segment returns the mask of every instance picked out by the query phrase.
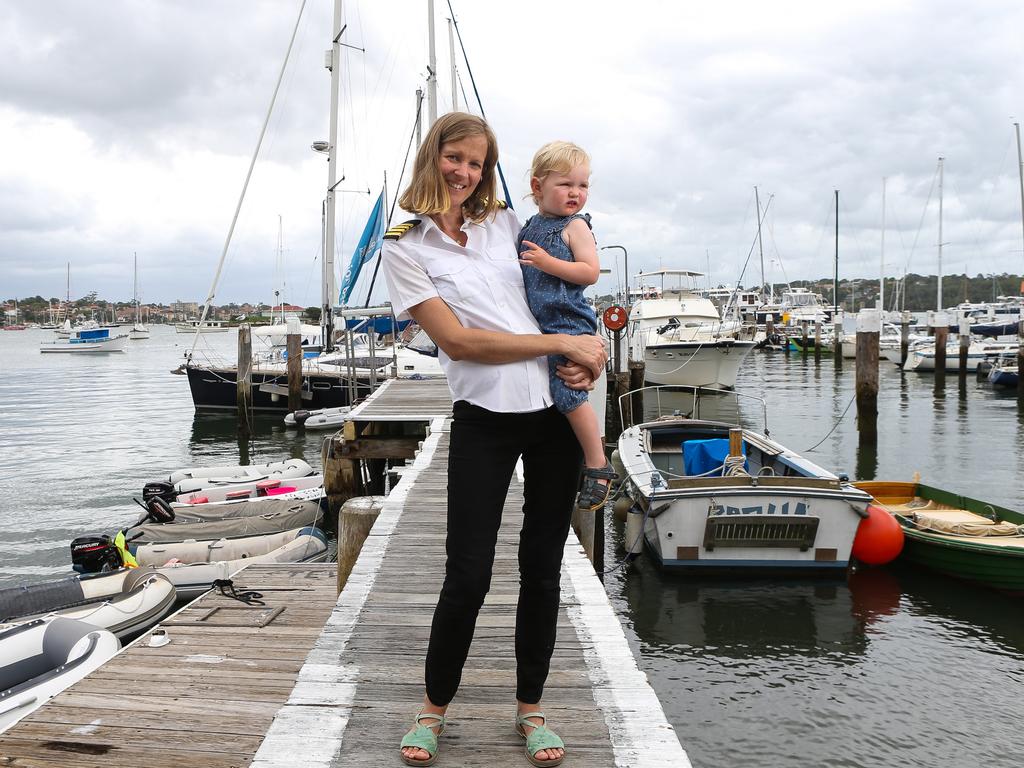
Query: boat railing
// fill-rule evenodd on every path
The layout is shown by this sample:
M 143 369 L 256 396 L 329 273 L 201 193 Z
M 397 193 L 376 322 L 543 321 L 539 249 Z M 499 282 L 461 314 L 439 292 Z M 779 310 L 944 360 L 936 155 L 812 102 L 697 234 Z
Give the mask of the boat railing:
M 763 398 L 738 392 L 688 385 L 653 385 L 631 390 L 618 397 L 620 423 L 625 427 L 648 421 L 671 417 L 735 421 L 743 426 L 758 427 L 765 436 L 769 436 L 766 404 Z M 747 425 L 742 418 L 744 404 L 755 406 L 760 411 L 760 425 Z M 730 400 L 734 403 L 735 413 L 722 417 Z M 634 408 L 639 408 L 640 414 L 634 413 Z

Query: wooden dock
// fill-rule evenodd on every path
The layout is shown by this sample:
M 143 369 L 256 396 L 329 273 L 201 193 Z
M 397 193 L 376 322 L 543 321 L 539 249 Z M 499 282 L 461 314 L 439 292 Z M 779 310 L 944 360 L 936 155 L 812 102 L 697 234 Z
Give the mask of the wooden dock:
M 282 705 L 288 700 L 308 655 L 336 604 L 335 569 L 332 564 L 254 565 L 234 577 L 235 589 L 260 591 L 264 605 L 247 604 L 212 591 L 161 623 L 171 641 L 162 647 L 149 647 L 149 633 L 121 651 L 116 657 L 0 735 L 0 766 L 24 768 L 105 768 L 143 764 L 149 768 L 234 768 L 248 765 Z
M 426 420 L 425 438 L 388 497 L 341 595 L 335 599 L 333 566 L 253 566 L 236 579 L 237 584 L 263 592 L 268 606 L 262 611 L 211 593 L 164 624 L 173 642 L 156 650 L 144 638 L 0 737 L 0 766 L 97 768 L 143 763 L 153 768 L 198 766 L 270 768 L 401 765 L 397 744 L 418 710 L 423 693 L 423 663 L 433 608 L 443 579 L 448 431 L 451 403 L 433 381 L 388 385 L 356 415 L 361 419 Z M 543 703 L 551 724 L 567 742 L 566 767 L 689 768 L 689 760 L 631 651 L 601 584 L 572 532 L 565 548 L 558 638 Z M 518 585 L 516 558 L 522 501 L 521 476 L 514 479 L 504 511 L 491 590 L 481 614 L 460 691 L 449 710 L 450 726 L 442 738 L 438 765 L 465 768 L 520 768 L 526 764 L 522 738 L 513 732 L 515 681 L 513 632 Z M 405 400 L 399 409 L 387 392 Z

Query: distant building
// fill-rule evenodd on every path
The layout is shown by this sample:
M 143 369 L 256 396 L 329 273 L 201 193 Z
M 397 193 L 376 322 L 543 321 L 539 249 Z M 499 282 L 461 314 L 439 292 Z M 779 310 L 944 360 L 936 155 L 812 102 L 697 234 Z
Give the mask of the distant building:
M 303 307 L 287 304 L 271 306 L 270 313 L 272 322 L 278 322 L 292 318 L 300 319 L 304 311 Z

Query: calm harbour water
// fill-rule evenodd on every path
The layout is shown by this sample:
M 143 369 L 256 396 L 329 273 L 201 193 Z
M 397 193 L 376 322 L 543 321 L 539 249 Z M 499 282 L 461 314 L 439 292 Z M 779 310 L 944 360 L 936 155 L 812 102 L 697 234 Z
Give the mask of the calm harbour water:
M 862 571 L 841 582 L 775 580 L 699 582 L 660 571 L 644 556 L 627 570 L 611 573 L 604 582 L 639 659 L 695 766 L 935 766 L 1016 766 L 1019 723 L 1024 719 L 1024 628 L 1020 601 L 920 571 L 891 567 Z M 127 353 L 96 357 L 39 354 L 38 343 L 52 336 L 45 331 L 0 332 L 0 586 L 12 586 L 67 574 L 69 541 L 77 535 L 112 531 L 137 517 L 130 497 L 140 495 L 143 483 L 182 466 L 239 462 L 242 451 L 232 416 L 194 416 L 186 378 L 171 375 L 192 338 L 158 325 L 149 340 L 132 342 Z M 1024 449 L 1016 401 L 970 379 L 962 396 L 952 376 L 943 394 L 935 394 L 931 376 L 907 376 L 882 363 L 878 451 L 858 452 L 853 407 L 839 420 L 853 396 L 853 361 L 847 361 L 837 377 L 830 357 L 819 365 L 796 355 L 754 352 L 743 365 L 738 390 L 766 398 L 771 436 L 800 453 L 815 445 L 840 420 L 837 429 L 808 457 L 827 469 L 863 479 L 908 479 L 918 470 L 924 481 L 1017 509 L 1022 504 Z M 252 463 L 300 456 L 318 468 L 322 433 L 286 430 L 277 417 L 260 418 L 247 455 Z M 201 343 L 233 357 L 235 333 L 206 336 Z M 622 552 L 622 526 L 608 525 L 608 561 Z

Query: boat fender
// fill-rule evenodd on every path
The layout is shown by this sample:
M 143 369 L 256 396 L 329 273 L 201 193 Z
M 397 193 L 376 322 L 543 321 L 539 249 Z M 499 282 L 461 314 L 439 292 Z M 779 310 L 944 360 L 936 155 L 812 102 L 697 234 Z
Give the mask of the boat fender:
M 168 502 L 162 497 L 157 496 L 149 499 L 147 507 L 148 513 L 147 517 L 155 523 L 164 524 L 173 522 L 175 518 L 175 512 Z

